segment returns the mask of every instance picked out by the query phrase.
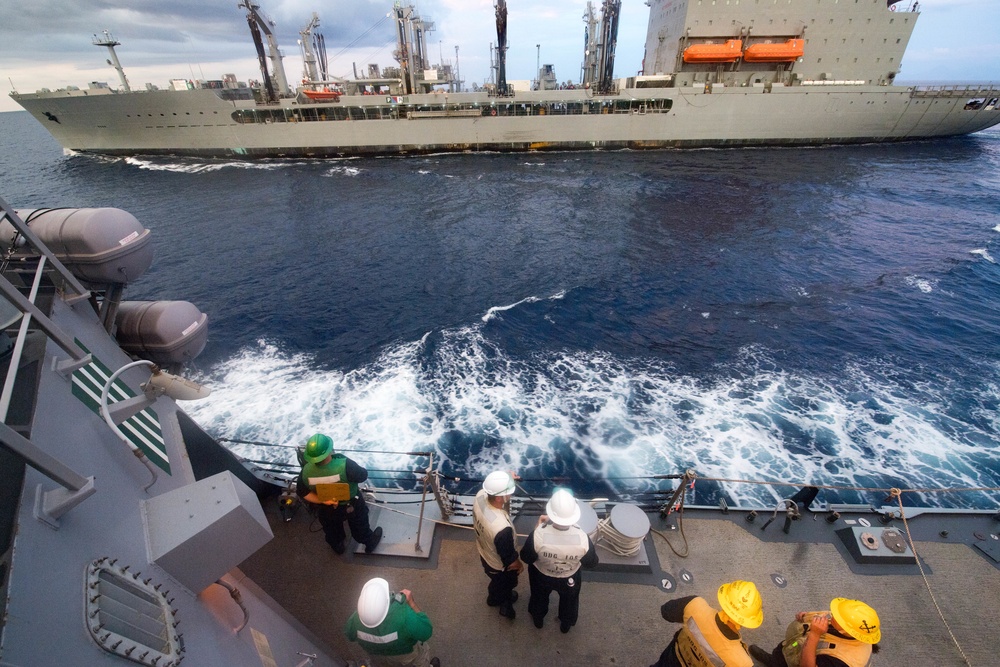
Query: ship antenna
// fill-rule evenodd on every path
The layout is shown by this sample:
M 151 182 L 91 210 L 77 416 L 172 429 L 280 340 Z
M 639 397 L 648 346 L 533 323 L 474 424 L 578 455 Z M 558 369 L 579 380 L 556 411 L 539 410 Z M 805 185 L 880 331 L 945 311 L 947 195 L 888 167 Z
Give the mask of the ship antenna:
M 16 87 L 13 83 L 12 78 L 8 77 L 9 82 L 10 82 L 12 93 L 16 95 L 17 93 Z
M 108 30 L 104 30 L 102 39 L 95 34 L 93 44 L 97 46 L 103 46 L 107 48 L 111 57 L 108 61 L 108 64 L 112 65 L 118 72 L 123 88 L 125 92 L 131 92 L 131 89 L 123 69 L 119 61 L 114 47 L 122 44 L 113 37 Z

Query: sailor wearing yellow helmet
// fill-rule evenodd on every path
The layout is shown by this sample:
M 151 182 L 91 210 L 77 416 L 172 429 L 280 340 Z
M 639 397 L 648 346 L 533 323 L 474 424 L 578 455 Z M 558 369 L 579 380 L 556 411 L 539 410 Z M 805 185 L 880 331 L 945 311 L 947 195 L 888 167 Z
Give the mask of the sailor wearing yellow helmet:
M 683 625 L 652 667 L 752 667 L 753 663 L 746 646 L 741 640 L 740 627 L 757 628 L 763 623 L 762 598 L 753 582 L 738 580 L 723 584 L 718 590 L 717 598 L 722 611 L 715 610 L 703 597 L 691 596 L 670 600 L 662 605 L 661 614 L 665 620 Z
M 750 647 L 752 657 L 769 667 L 866 667 L 880 640 L 881 635 L 879 618 L 874 609 L 862 601 L 838 597 L 831 601 L 829 611 L 799 612 L 786 631 L 786 639 L 769 654 L 756 645 Z

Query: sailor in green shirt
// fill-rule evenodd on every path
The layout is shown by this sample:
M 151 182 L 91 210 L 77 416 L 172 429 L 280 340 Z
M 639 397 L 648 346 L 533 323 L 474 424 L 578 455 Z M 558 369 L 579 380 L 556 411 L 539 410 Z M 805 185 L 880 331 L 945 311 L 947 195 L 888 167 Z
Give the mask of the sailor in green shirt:
M 426 614 L 420 611 L 409 590 L 404 589 L 394 594 L 390 592 L 388 582 L 381 578 L 374 578 L 366 583 L 358 600 L 358 609 L 347 621 L 344 631 L 348 640 L 358 643 L 373 660 L 376 667 L 441 667 L 437 657 L 431 658 L 429 648 L 426 642 L 432 635 L 432 624 Z

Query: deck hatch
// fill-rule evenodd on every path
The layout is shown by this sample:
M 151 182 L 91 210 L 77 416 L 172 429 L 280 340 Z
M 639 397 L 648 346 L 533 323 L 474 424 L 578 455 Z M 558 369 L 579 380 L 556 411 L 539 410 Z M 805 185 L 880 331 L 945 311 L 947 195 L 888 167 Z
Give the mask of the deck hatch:
M 177 623 L 174 610 L 170 606 L 165 593 L 159 591 L 159 585 L 150 586 L 151 579 L 143 580 L 138 572 L 130 573 L 127 567 L 115 567 L 116 560 L 105 557 L 89 563 L 84 589 L 87 627 L 92 638 L 105 650 L 140 664 L 161 666 L 175 664 L 183 650 L 174 628 Z
M 132 443 L 142 451 L 157 466 L 168 474 L 172 474 L 158 417 L 152 408 L 148 408 L 121 423 L 118 427 Z M 92 356 L 93 362 L 73 373 L 72 393 L 96 414 L 100 415 L 100 400 L 103 387 L 112 373 L 96 356 Z M 136 396 L 135 392 L 119 379 L 113 383 L 109 396 L 111 402 L 121 401 Z M 74 341 L 86 352 L 91 352 L 78 340 Z

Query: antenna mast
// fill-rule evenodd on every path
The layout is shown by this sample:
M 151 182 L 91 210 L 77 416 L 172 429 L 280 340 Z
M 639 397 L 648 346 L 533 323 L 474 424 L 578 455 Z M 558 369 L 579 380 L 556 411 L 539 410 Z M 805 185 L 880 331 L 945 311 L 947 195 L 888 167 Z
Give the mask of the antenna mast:
M 107 47 L 111 57 L 108 61 L 108 64 L 113 66 L 117 70 L 123 87 L 126 92 L 132 92 L 125 74 L 116 54 L 115 50 L 115 46 L 120 45 L 120 42 L 114 39 L 108 30 L 103 30 L 103 38 L 99 38 L 96 34 L 92 43 L 97 46 L 102 46 Z

